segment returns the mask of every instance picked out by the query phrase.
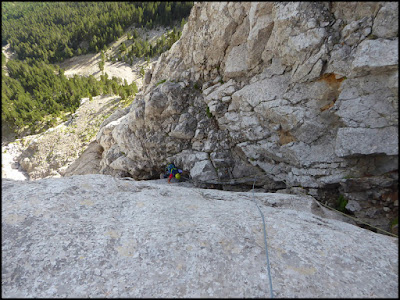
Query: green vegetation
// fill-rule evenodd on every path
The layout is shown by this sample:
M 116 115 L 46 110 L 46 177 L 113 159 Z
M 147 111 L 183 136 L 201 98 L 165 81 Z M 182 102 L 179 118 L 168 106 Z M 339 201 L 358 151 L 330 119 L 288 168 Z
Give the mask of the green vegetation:
M 30 58 L 52 63 L 59 62 L 70 57 L 106 49 L 108 44 L 117 40 L 129 26 L 152 28 L 159 25 L 172 26 L 188 16 L 194 2 L 2 2 L 2 45 L 9 43 L 12 50 L 16 52 L 19 60 Z
M 160 81 L 155 85 L 157 86 L 167 81 L 165 80 L 167 79 L 165 79 Z
M 348 203 L 348 201 L 343 195 L 339 195 L 338 201 L 337 201 L 336 205 L 336 209 L 341 212 L 346 213 L 346 208 L 345 208 Z
M 213 116 L 210 111 L 209 107 L 207 105 L 206 112 L 208 118 L 212 118 Z
M 122 108 L 124 108 L 128 106 L 133 102 L 134 98 L 134 96 L 130 96 L 125 99 L 122 99 L 121 102 Z
M 105 71 L 104 70 L 105 60 L 105 56 L 104 51 L 101 51 L 101 60 L 98 65 L 101 72 Z M 102 74 L 104 74 L 103 72 Z
M 181 37 L 181 33 L 182 27 L 178 28 L 177 30 L 175 26 L 172 30 L 164 34 L 158 38 L 154 45 L 146 39 L 144 40 L 138 36 L 137 32 L 135 35 L 136 28 L 131 35 L 129 32 L 127 33 L 128 39 L 126 43 L 122 43 L 119 49 L 121 54 L 120 58 L 125 62 L 132 64 L 134 58 L 141 58 L 145 57 L 148 62 L 150 58 L 158 56 L 164 52 L 170 49 L 173 44 Z M 112 58 L 109 59 L 112 61 Z M 184 19 L 181 20 L 184 21 Z
M 159 25 L 182 27 L 193 6 L 193 2 L 2 2 L 2 45 L 10 44 L 10 50 L 16 53 L 16 59 L 5 62 L 5 57 L 2 53 L 2 121 L 10 125 L 17 133 L 28 127 L 32 134 L 41 132 L 45 125 L 53 126 L 68 113 L 74 113 L 79 106 L 81 98 L 87 97 L 91 100 L 97 95 L 112 94 L 121 96 L 122 105 L 127 106 L 133 101 L 137 88 L 135 83 L 128 84 L 115 77 L 110 80 L 104 72 L 104 64 L 107 58 L 116 61 L 115 57 L 106 57 L 104 52 L 108 44 L 117 40 L 129 26 L 152 28 Z M 133 56 L 150 58 L 161 53 L 170 47 L 179 38 L 181 33 L 174 29 L 161 38 L 154 46 L 140 39 L 136 29 L 130 34 L 127 43 L 122 43 L 118 57 L 119 62 Z M 73 56 L 101 51 L 101 60 L 98 65 L 101 72 L 100 80 L 96 80 L 94 76 L 82 77 L 76 75 L 72 78 L 67 78 L 64 74 L 64 70 L 51 64 L 60 62 Z M 5 76 L 4 66 L 7 66 L 9 76 Z
M 145 75 L 145 71 L 143 67 L 144 66 L 141 66 L 140 73 L 142 77 Z
M 390 226 L 392 227 L 398 224 L 398 217 L 397 217 L 391 221 Z
M 79 107 L 81 98 L 88 97 L 92 97 L 103 94 L 112 94 L 119 95 L 123 98 L 129 95 L 134 95 L 137 91 L 136 83 L 129 84 L 122 84 L 121 79 L 114 77 L 110 80 L 107 74 L 100 76 L 101 80 L 96 80 L 93 75 L 86 77 L 75 76 L 68 79 L 63 73 L 63 69 L 41 62 L 34 62 L 30 65 L 25 62 L 10 60 L 7 64 L 8 71 L 10 76 L 5 76 L 4 70 L 2 76 L 2 121 L 14 126 L 15 131 L 26 127 L 30 127 L 33 134 L 42 127 L 42 121 L 46 121 L 47 125 L 54 126 L 57 118 L 68 112 L 73 113 Z

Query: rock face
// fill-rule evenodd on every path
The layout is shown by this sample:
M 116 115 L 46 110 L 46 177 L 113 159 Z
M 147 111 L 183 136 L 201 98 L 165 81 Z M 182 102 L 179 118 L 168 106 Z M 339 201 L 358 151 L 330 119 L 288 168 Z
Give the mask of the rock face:
M 97 141 L 104 149 L 101 164 L 101 173 L 144 179 L 156 178 L 166 163 L 173 161 L 183 169 L 190 171 L 193 180 L 199 184 L 214 184 L 218 182 L 227 190 L 229 180 L 236 179 L 249 186 L 257 176 L 257 186 L 269 191 L 284 189 L 301 188 L 318 199 L 334 206 L 342 194 L 348 201 L 348 209 L 360 219 L 387 230 L 398 212 L 398 117 L 398 4 L 392 2 L 196 2 L 180 39 L 162 56 L 146 78 L 148 83 L 142 95 L 138 96 L 127 114 L 103 127 L 97 135 Z
M 92 141 L 88 146 L 81 156 L 70 165 L 68 167 L 65 171 L 64 176 L 79 175 L 98 173 L 100 170 L 99 166 L 100 164 L 101 156 L 103 149 L 96 141 Z
M 119 96 L 108 96 L 96 96 L 91 100 L 84 98 L 81 101 L 81 105 L 74 114 L 70 115 L 69 120 L 65 122 L 61 123 L 57 126 L 39 134 L 25 136 L 13 142 L 14 145 L 8 144 L 3 150 L 11 150 L 11 147 L 18 147 L 20 151 L 15 158 L 18 161 L 14 162 L 24 170 L 30 180 L 34 180 L 47 177 L 59 177 L 64 176 L 69 166 L 82 154 L 83 150 L 90 144 L 95 141 L 95 137 L 98 130 L 103 121 L 122 105 Z M 99 163 L 95 161 L 91 163 L 86 160 L 89 152 L 94 151 L 92 147 L 86 150 L 86 155 L 82 156 L 85 161 L 76 162 L 70 169 L 76 168 L 77 164 L 86 169 L 91 169 L 91 173 L 99 171 Z M 97 148 L 99 158 L 101 158 L 102 148 Z M 77 170 L 78 174 L 86 174 L 85 170 Z
M 233 193 L 233 192 L 180 187 L 166 184 L 165 180 L 134 182 L 103 175 L 77 175 L 63 178 L 51 178 L 29 181 L 2 180 L 2 297 L 22 298 L 105 297 L 119 298 L 198 297 L 237 297 L 262 298 L 270 296 L 261 216 L 250 192 Z M 338 220 L 341 216 L 327 210 L 311 197 L 268 193 L 254 193 L 254 199 L 265 216 L 269 259 L 274 296 L 291 298 L 356 297 L 398 298 L 398 239 L 378 234 Z

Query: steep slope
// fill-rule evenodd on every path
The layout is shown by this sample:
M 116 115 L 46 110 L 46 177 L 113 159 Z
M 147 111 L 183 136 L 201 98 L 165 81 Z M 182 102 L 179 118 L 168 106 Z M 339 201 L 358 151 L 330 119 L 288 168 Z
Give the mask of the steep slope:
M 127 101 L 121 101 L 119 96 L 104 95 L 93 98 L 92 102 L 85 98 L 81 99 L 81 106 L 70 118 L 68 122 L 59 122 L 58 126 L 36 135 L 30 135 L 27 128 L 27 135 L 23 138 L 15 139 L 15 133 L 8 129 L 5 123 L 2 127 L 2 178 L 7 178 L 19 180 L 34 180 L 47 177 L 57 177 L 74 172 L 78 174 L 94 173 L 99 172 L 100 168 L 99 160 L 103 149 L 96 143 L 92 143 L 102 121 L 118 108 L 123 109 Z M 140 90 L 143 84 L 143 76 L 139 73 L 142 66 L 146 71 L 153 62 L 147 63 L 144 58 L 136 58 L 133 66 L 123 62 L 111 63 L 106 60 L 103 73 L 107 73 L 109 78 L 115 77 L 120 78 L 122 83 L 126 80 L 130 85 L 133 81 Z M 58 65 L 65 70 L 64 75 L 68 77 L 93 75 L 98 80 L 101 74 L 98 64 L 101 60 L 101 54 L 97 53 L 78 56 L 66 60 Z M 138 28 L 137 32 L 142 39 L 148 38 L 153 44 L 163 33 L 168 32 L 166 28 L 160 27 L 152 30 Z M 128 32 L 132 32 L 136 28 L 132 25 L 121 38 L 111 44 L 106 54 L 111 57 L 117 56 L 121 43 L 127 41 Z M 9 44 L 1 48 L 7 60 L 15 58 L 15 53 L 10 52 Z M 78 157 L 82 159 L 73 163 Z
M 150 181 L 144 182 L 126 181 L 103 175 L 79 175 L 63 178 L 51 178 L 34 181 L 22 181 L 2 180 L 2 298 L 109 297 L 115 298 L 226 297 L 270 297 L 262 220 L 251 193 L 247 192 L 240 193 L 179 187 Z M 326 210 L 310 197 L 255 192 L 255 200 L 265 216 L 273 292 L 275 297 L 324 298 L 368 297 L 398 298 L 398 239 L 378 234 L 337 220 L 337 216 Z
M 133 64 L 131 65 L 122 61 L 118 62 L 105 61 L 103 72 L 100 71 L 99 67 L 99 63 L 101 60 L 101 53 L 95 54 L 88 54 L 74 57 L 66 60 L 58 65 L 65 70 L 64 74 L 68 77 L 73 77 L 74 75 L 87 76 L 92 75 L 99 80 L 101 73 L 107 73 L 109 78 L 116 77 L 121 78 L 122 82 L 125 80 L 130 84 L 135 82 L 139 90 L 143 84 L 143 77 L 140 72 L 142 66 L 145 71 L 152 65 L 146 63 L 145 58 L 136 58 Z M 105 51 L 105 55 L 110 58 L 117 57 L 120 52 L 120 46 L 124 41 L 129 46 L 134 42 L 131 40 L 127 41 L 127 32 L 131 33 L 136 28 L 132 25 L 118 40 L 109 45 L 109 48 Z M 144 39 L 148 37 L 150 43 L 153 43 L 168 30 L 163 27 L 158 27 L 160 28 L 150 30 L 138 28 L 137 31 L 140 38 Z M 150 60 L 154 61 L 157 58 L 153 58 Z
M 34 180 L 47 177 L 59 177 L 63 175 L 68 167 L 76 160 L 91 143 L 95 140 L 96 134 L 102 122 L 117 109 L 123 107 L 124 103 L 119 96 L 104 95 L 95 97 L 91 100 L 84 98 L 81 101 L 81 105 L 74 114 L 70 115 L 66 122 L 62 122 L 57 126 L 39 134 L 26 136 L 9 143 L 2 144 L 2 178 L 21 179 L 26 179 Z M 98 158 L 101 158 L 102 149 L 95 146 Z M 91 171 L 95 170 L 99 171 L 99 162 L 96 162 Z M 87 160 L 85 164 L 90 164 Z
M 398 4 L 393 2 L 242 2 L 197 2 L 193 8 L 180 40 L 167 52 L 162 55 L 150 73 L 146 74 L 146 87 L 143 94 L 137 96 L 128 114 L 105 124 L 97 136 L 97 142 L 104 148 L 101 164 L 101 173 L 144 179 L 156 178 L 166 163 L 173 161 L 183 169 L 190 171 L 192 178 L 200 185 L 218 184 L 228 190 L 231 179 L 239 179 L 244 184 L 251 185 L 257 175 L 257 185 L 269 191 L 298 188 L 324 202 L 335 206 L 340 199 L 348 200 L 346 209 L 361 219 L 389 231 L 398 211 Z

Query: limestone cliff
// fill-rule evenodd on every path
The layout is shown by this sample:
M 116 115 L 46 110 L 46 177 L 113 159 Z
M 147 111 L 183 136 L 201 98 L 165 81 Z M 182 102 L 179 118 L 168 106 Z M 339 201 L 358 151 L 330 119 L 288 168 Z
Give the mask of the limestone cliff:
M 265 216 L 271 278 L 274 296 L 280 298 L 398 298 L 398 239 L 372 232 L 338 220 L 339 216 L 322 207 L 312 197 L 264 193 L 239 193 L 166 185 L 165 180 L 136 182 L 118 179 L 108 176 L 96 174 L 25 181 L 2 180 L 2 298 L 269 298 L 270 294 L 262 220 L 254 200 Z
M 146 86 L 125 115 L 115 115 L 105 122 L 97 136 L 97 141 L 104 149 L 101 162 L 101 173 L 144 179 L 156 178 L 166 163 L 173 161 L 183 169 L 190 171 L 191 177 L 199 184 L 219 184 L 226 190 L 233 179 L 249 186 L 257 176 L 256 185 L 269 191 L 301 189 L 320 200 L 334 205 L 340 194 L 348 200 L 347 209 L 361 219 L 388 230 L 398 211 L 398 3 L 392 2 L 196 2 L 180 39 L 168 52 L 162 55 L 150 73 L 146 74 Z

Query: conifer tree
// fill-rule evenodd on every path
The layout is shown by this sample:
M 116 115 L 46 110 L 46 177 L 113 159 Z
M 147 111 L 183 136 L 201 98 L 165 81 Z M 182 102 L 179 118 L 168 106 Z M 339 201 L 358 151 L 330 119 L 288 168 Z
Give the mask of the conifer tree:
M 125 42 L 122 42 L 120 48 L 120 52 L 122 53 L 126 51 L 126 47 Z

